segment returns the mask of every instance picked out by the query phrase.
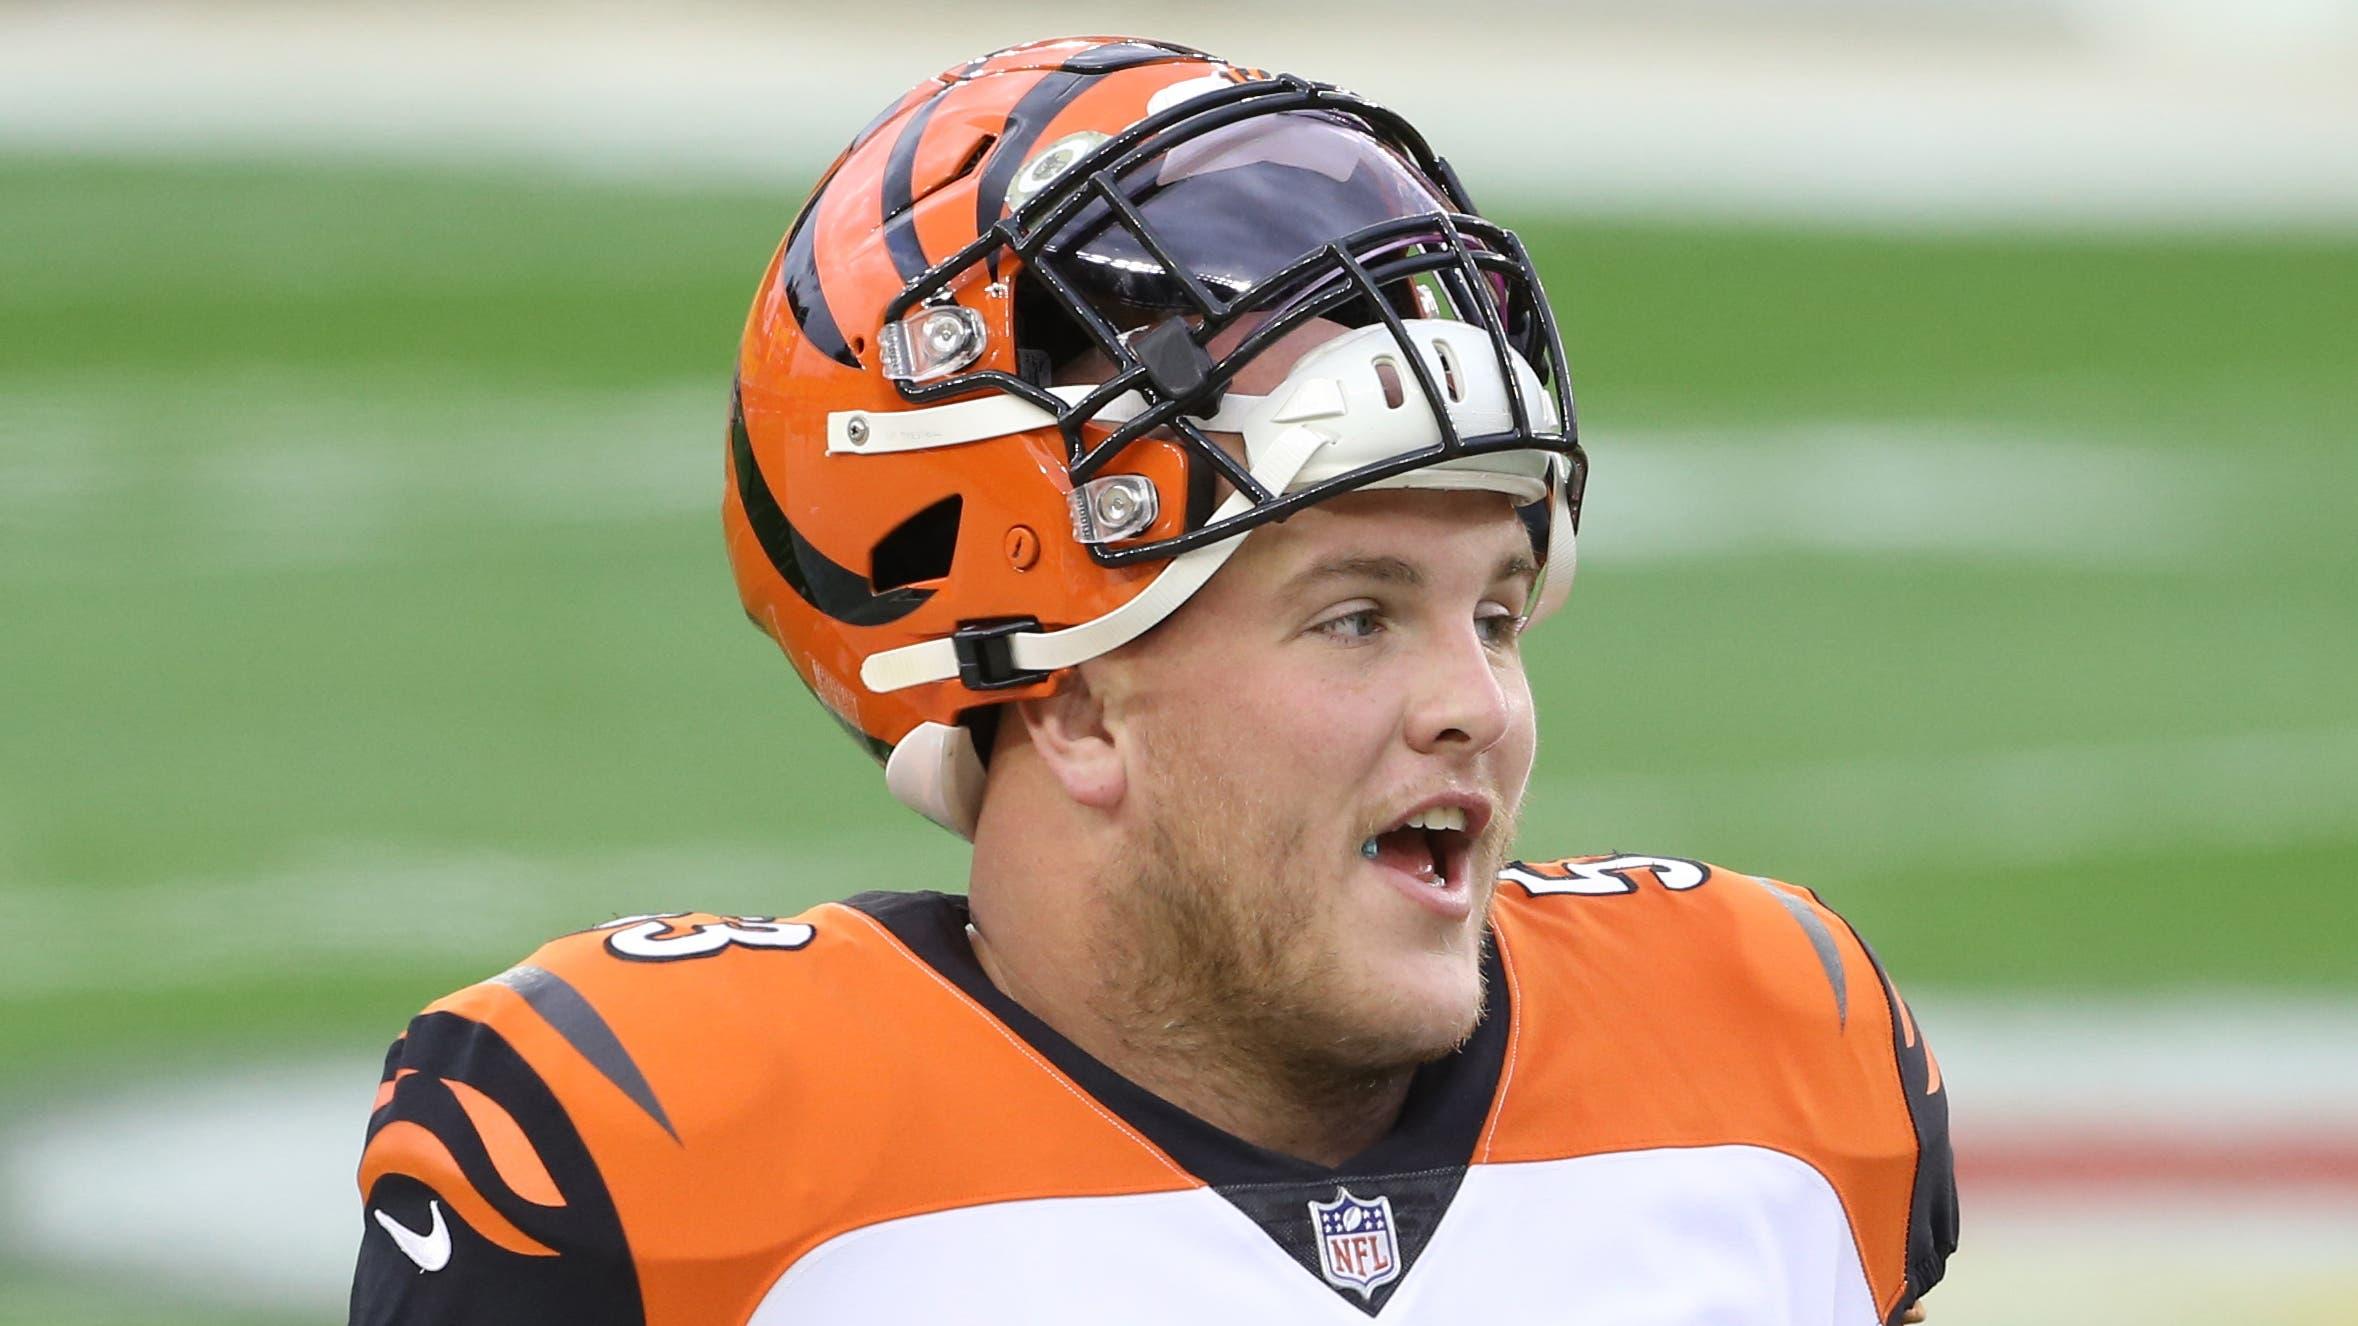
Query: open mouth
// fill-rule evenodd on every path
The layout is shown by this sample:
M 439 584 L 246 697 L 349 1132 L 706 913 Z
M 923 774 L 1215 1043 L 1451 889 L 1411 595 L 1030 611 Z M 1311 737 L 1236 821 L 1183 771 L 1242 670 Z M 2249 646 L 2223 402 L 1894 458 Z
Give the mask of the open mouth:
M 1433 806 L 1409 814 L 1392 827 L 1363 840 L 1360 855 L 1376 864 L 1404 876 L 1424 889 L 1436 893 L 1463 892 L 1466 883 L 1475 828 L 1466 808 L 1455 806 Z

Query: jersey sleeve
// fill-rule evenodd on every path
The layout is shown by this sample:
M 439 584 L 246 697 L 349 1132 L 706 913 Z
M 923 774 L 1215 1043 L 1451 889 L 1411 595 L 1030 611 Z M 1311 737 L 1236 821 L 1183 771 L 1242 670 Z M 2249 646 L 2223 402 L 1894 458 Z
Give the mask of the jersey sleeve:
M 360 1247 L 349 1309 L 351 1326 L 449 1326 L 536 1321 L 638 1326 L 644 1319 L 630 1251 L 594 1159 L 555 1093 L 491 1022 L 439 1004 L 414 1020 L 390 1050 L 368 1126 L 358 1177 L 363 1206 Z
M 1845 920 L 1808 889 L 1683 858 L 1620 854 L 1508 865 L 1493 920 L 1507 947 L 1514 994 L 1534 1030 L 1493 1134 L 1501 1159 L 1737 1144 L 1782 1153 L 1813 1168 L 1839 1201 L 1864 1281 L 1863 1296 L 1840 1319 L 1896 1323 L 1938 1283 L 1958 1242 L 1959 1222 L 1946 1084 L 1916 1020 L 1875 954 Z
M 1911 1192 L 1905 1262 L 1905 1291 L 1888 1318 L 1887 1326 L 1894 1325 L 1943 1278 L 1947 1259 L 1959 1245 L 1960 1210 L 1949 1124 L 1949 1100 L 1938 1064 L 1909 1007 L 1863 938 L 1859 944 L 1871 960 L 1891 1014 L 1894 1059 L 1916 1139 L 1915 1170 Z
M 1881 960 L 1861 934 L 1811 890 L 1779 881 L 1761 879 L 1810 934 L 1833 981 L 1849 953 L 1865 959 L 1863 975 L 1871 973 L 1883 1018 L 1844 1019 L 1848 1035 L 1888 1039 L 1888 1047 L 1875 1046 L 1875 1057 L 1887 1061 L 1913 1137 L 1901 1290 L 1885 1316 L 1886 1326 L 1895 1326 L 1943 1277 L 1947 1260 L 1959 1243 L 1960 1210 L 1949 1124 L 1949 1098 L 1939 1065 L 1913 1014 Z

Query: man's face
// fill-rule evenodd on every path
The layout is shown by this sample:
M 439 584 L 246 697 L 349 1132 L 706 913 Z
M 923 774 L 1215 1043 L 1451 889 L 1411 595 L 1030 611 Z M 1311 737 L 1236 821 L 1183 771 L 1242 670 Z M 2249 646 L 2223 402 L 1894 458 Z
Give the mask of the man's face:
M 1130 785 L 1123 816 L 1135 870 L 1110 890 L 1100 958 L 1132 1007 L 1161 1030 L 1306 1073 L 1362 1072 L 1426 1061 L 1449 1051 L 1472 1030 L 1484 1002 L 1479 963 L 1488 907 L 1534 758 L 1535 723 L 1517 637 L 1533 586 L 1531 541 L 1506 497 L 1488 492 L 1388 491 L 1351 493 L 1257 530 L 1189 604 L 1140 642 L 1089 666 L 1123 750 Z M 1431 815 L 1461 830 L 1405 827 Z

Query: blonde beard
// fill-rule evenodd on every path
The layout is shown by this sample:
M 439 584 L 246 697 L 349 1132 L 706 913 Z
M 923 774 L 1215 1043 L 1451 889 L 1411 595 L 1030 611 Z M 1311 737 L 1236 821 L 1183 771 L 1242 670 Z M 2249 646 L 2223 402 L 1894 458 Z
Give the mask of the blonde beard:
M 1464 1014 L 1437 1025 L 1429 1009 L 1403 1009 L 1375 992 L 1352 991 L 1336 955 L 1323 942 L 1335 929 L 1322 915 L 1330 900 L 1303 862 L 1312 851 L 1299 827 L 1272 823 L 1232 795 L 1232 785 L 1173 750 L 1157 749 L 1155 763 L 1164 776 L 1129 878 L 1111 886 L 1091 939 L 1092 970 L 1101 974 L 1093 1010 L 1121 1033 L 1128 1054 L 1241 1084 L 1257 1082 L 1290 1099 L 1309 1100 L 1352 1094 L 1452 1052 L 1470 1036 L 1488 999 L 1476 960 L 1476 997 Z M 1492 880 L 1510 829 L 1486 836 L 1475 879 Z M 1486 924 L 1489 893 L 1480 900 Z

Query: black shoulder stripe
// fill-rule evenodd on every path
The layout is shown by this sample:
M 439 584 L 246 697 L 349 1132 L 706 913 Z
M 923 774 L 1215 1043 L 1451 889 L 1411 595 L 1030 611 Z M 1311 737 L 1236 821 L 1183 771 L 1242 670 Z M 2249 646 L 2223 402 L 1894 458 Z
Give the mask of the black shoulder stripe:
M 807 341 L 845 367 L 856 369 L 863 367 L 857 357 L 852 354 L 826 300 L 819 277 L 814 252 L 813 220 L 823 201 L 826 186 L 824 181 L 792 225 L 780 269 L 780 281 L 790 310 Z
M 680 1139 L 652 1088 L 615 1033 L 584 996 L 554 973 L 529 965 L 519 965 L 491 979 L 515 991 L 586 1060 L 653 1119 L 677 1143 Z
M 1906 1291 L 1888 1316 L 1886 1326 L 1898 1326 L 1906 1311 L 1943 1279 L 1946 1261 L 1959 1244 L 1960 1216 L 1945 1083 L 1936 1080 L 1928 1044 L 1871 946 L 1844 920 L 1844 925 L 1869 959 L 1889 1009 L 1893 1052 L 1917 1144 L 1916 1166 L 1912 1185 L 1905 1262 Z
M 405 1068 L 388 1107 L 373 1118 L 363 1173 L 383 1131 L 398 1123 L 422 1129 L 447 1153 L 456 1173 L 423 1171 L 387 1150 L 366 1193 L 347 1321 L 353 1326 L 502 1326 L 516 1322 L 563 1322 L 578 1326 L 645 1326 L 643 1300 L 631 1247 L 597 1162 L 561 1103 L 529 1064 L 491 1027 L 448 1011 L 418 1016 L 401 1045 Z M 513 1120 L 558 1192 L 555 1204 L 515 1192 L 452 1087 L 463 1082 Z M 496 1224 L 541 1246 L 527 1251 L 492 1235 Z
M 877 626 L 899 620 L 926 602 L 935 591 L 902 587 L 877 593 L 867 578 L 830 560 L 796 530 L 776 501 L 753 455 L 740 395 L 732 393 L 731 452 L 736 489 L 749 525 L 773 566 L 797 596 L 822 613 L 853 626 Z
M 928 264 L 916 230 L 913 206 L 913 175 L 916 156 L 932 117 L 950 90 L 947 86 L 933 95 L 911 116 L 894 142 L 883 180 L 881 219 L 887 248 L 904 282 L 922 275 Z
M 1847 991 L 1845 963 L 1833 935 L 1816 910 L 1807 902 L 1765 880 L 1754 880 L 1780 904 L 1804 931 L 1832 990 L 1838 1017 L 1838 1026 L 1847 1026 Z

